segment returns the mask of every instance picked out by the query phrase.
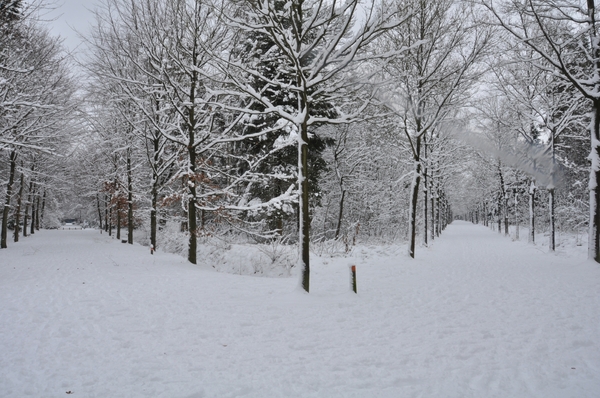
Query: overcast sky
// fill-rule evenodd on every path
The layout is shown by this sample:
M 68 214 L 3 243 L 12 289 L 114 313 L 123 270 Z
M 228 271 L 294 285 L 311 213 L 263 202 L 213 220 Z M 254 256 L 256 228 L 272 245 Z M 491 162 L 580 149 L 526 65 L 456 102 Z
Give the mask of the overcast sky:
M 84 34 L 88 32 L 90 26 L 93 22 L 92 11 L 99 0 L 56 0 L 57 9 L 53 11 L 49 17 L 57 19 L 49 23 L 51 29 L 54 34 L 59 35 L 64 38 L 64 44 L 67 49 L 74 50 L 81 42 L 74 30 L 76 30 Z

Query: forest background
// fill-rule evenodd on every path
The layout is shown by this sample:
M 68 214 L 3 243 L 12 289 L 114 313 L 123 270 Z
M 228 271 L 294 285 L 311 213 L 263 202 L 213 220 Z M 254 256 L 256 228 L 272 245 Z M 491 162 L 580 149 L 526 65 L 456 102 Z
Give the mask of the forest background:
M 59 228 L 68 218 L 125 240 L 184 255 L 192 263 L 211 262 L 235 243 L 260 248 L 279 273 L 299 266 L 305 291 L 310 289 L 310 252 L 344 254 L 358 242 L 407 242 L 410 256 L 433 242 L 454 218 L 485 224 L 517 240 L 521 227 L 532 244 L 546 239 L 550 251 L 560 247 L 562 234 L 575 234 L 579 245 L 588 239 L 589 258 L 599 260 L 600 153 L 600 55 L 594 2 L 558 1 L 357 1 L 292 0 L 264 1 L 208 0 L 147 1 L 104 0 L 95 12 L 95 25 L 83 37 L 85 45 L 77 55 L 69 54 L 43 24 L 45 3 L 0 0 L 0 197 L 3 201 L 1 247 L 43 228 Z M 262 274 L 265 267 L 252 266 L 246 272 Z

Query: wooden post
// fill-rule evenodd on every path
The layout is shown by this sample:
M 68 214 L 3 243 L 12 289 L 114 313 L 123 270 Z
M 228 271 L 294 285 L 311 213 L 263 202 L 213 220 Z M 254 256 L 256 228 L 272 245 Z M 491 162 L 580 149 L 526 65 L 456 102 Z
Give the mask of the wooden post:
M 350 268 L 350 277 L 351 287 L 354 293 L 357 293 L 357 289 L 356 272 L 356 266 L 354 265 L 352 265 L 348 268 Z

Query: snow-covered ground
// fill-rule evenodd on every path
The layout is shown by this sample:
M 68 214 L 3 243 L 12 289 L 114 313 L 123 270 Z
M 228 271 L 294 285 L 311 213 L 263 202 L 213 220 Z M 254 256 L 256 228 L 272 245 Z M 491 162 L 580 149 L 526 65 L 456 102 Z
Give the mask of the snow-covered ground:
M 152 257 L 146 247 L 125 245 L 95 231 L 42 231 L 0 252 L 0 397 L 89 397 L 457 397 L 600 397 L 600 266 L 586 260 L 584 250 L 564 249 L 557 254 L 548 254 L 544 248 L 511 241 L 481 226 L 455 221 L 430 248 L 419 248 L 416 261 L 406 257 L 404 247 L 356 247 L 351 258 L 314 258 L 310 295 L 297 291 L 297 278 L 260 278 L 219 273 L 206 266 L 192 266 L 179 256 L 159 252 Z M 357 264 L 359 295 L 350 294 L 348 278 L 349 263 Z

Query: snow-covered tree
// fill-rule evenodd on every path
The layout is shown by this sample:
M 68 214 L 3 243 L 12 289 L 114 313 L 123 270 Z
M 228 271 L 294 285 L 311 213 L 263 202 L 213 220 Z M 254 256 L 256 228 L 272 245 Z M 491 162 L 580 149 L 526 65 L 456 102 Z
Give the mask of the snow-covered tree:
M 600 175 L 600 43 L 596 19 L 598 14 L 593 0 L 590 0 L 585 4 L 568 0 L 529 0 L 524 2 L 509 0 L 496 3 L 483 0 L 483 4 L 494 15 L 496 22 L 511 35 L 535 52 L 542 62 L 533 62 L 538 68 L 562 80 L 566 84 L 576 90 L 590 103 L 592 108 L 591 117 L 592 121 L 589 126 L 592 148 L 590 156 L 591 162 L 589 182 L 590 195 L 589 200 L 590 213 L 589 218 L 589 231 L 588 256 L 600 263 L 600 187 L 598 183 Z
M 66 61 L 57 38 L 53 38 L 30 17 L 30 10 L 20 11 L 19 2 L 2 3 L 10 17 L 2 21 L 0 28 L 3 32 L 0 39 L 0 156 L 7 156 L 9 165 L 2 220 L 0 247 L 6 249 L 8 218 L 20 154 L 39 152 L 53 154 L 58 154 L 62 146 L 66 145 L 64 138 L 68 131 L 67 124 L 73 105 L 71 101 L 74 90 L 67 68 Z
M 409 209 L 409 255 L 414 258 L 417 228 L 417 208 L 420 186 L 423 170 L 422 148 L 424 138 L 445 128 L 457 114 L 460 108 L 466 106 L 471 91 L 481 74 L 478 66 L 486 53 L 492 36 L 490 30 L 479 24 L 472 8 L 467 2 L 439 1 L 433 3 L 421 0 L 407 1 L 413 13 L 405 24 L 388 35 L 388 45 L 392 48 L 411 48 L 408 52 L 386 68 L 391 83 L 385 93 L 381 95 L 383 102 L 397 115 L 399 134 L 403 134 L 410 144 L 410 155 L 413 161 L 414 168 Z
M 271 0 L 263 1 L 232 2 L 236 6 L 224 15 L 227 25 L 244 33 L 243 37 L 250 37 L 254 34 L 258 34 L 275 44 L 265 56 L 272 58 L 277 64 L 279 72 L 274 75 L 265 72 L 259 63 L 246 62 L 242 57 L 232 57 L 225 60 L 221 67 L 228 76 L 227 82 L 235 87 L 235 93 L 248 100 L 261 104 L 263 109 L 258 111 L 247 110 L 251 114 L 273 114 L 279 126 L 287 128 L 290 139 L 298 142 L 299 249 L 299 259 L 302 289 L 309 291 L 310 271 L 309 258 L 310 226 L 308 168 L 309 137 L 317 126 L 329 123 L 338 124 L 349 123 L 358 119 L 367 102 L 362 106 L 348 106 L 365 80 L 356 80 L 357 74 L 352 75 L 348 69 L 352 65 L 355 71 L 361 70 L 366 62 L 378 57 L 390 58 L 395 52 L 380 53 L 372 45 L 382 33 L 400 24 L 406 15 L 399 15 L 399 7 L 385 2 L 368 2 L 364 4 L 358 0 L 353 0 L 341 3 L 318 0 Z M 284 107 L 272 101 L 272 96 L 266 96 L 267 92 L 287 92 L 290 100 Z M 332 104 L 335 108 L 327 114 L 320 116 L 317 112 L 324 104 Z M 247 79 L 253 79 L 256 84 L 250 86 Z

